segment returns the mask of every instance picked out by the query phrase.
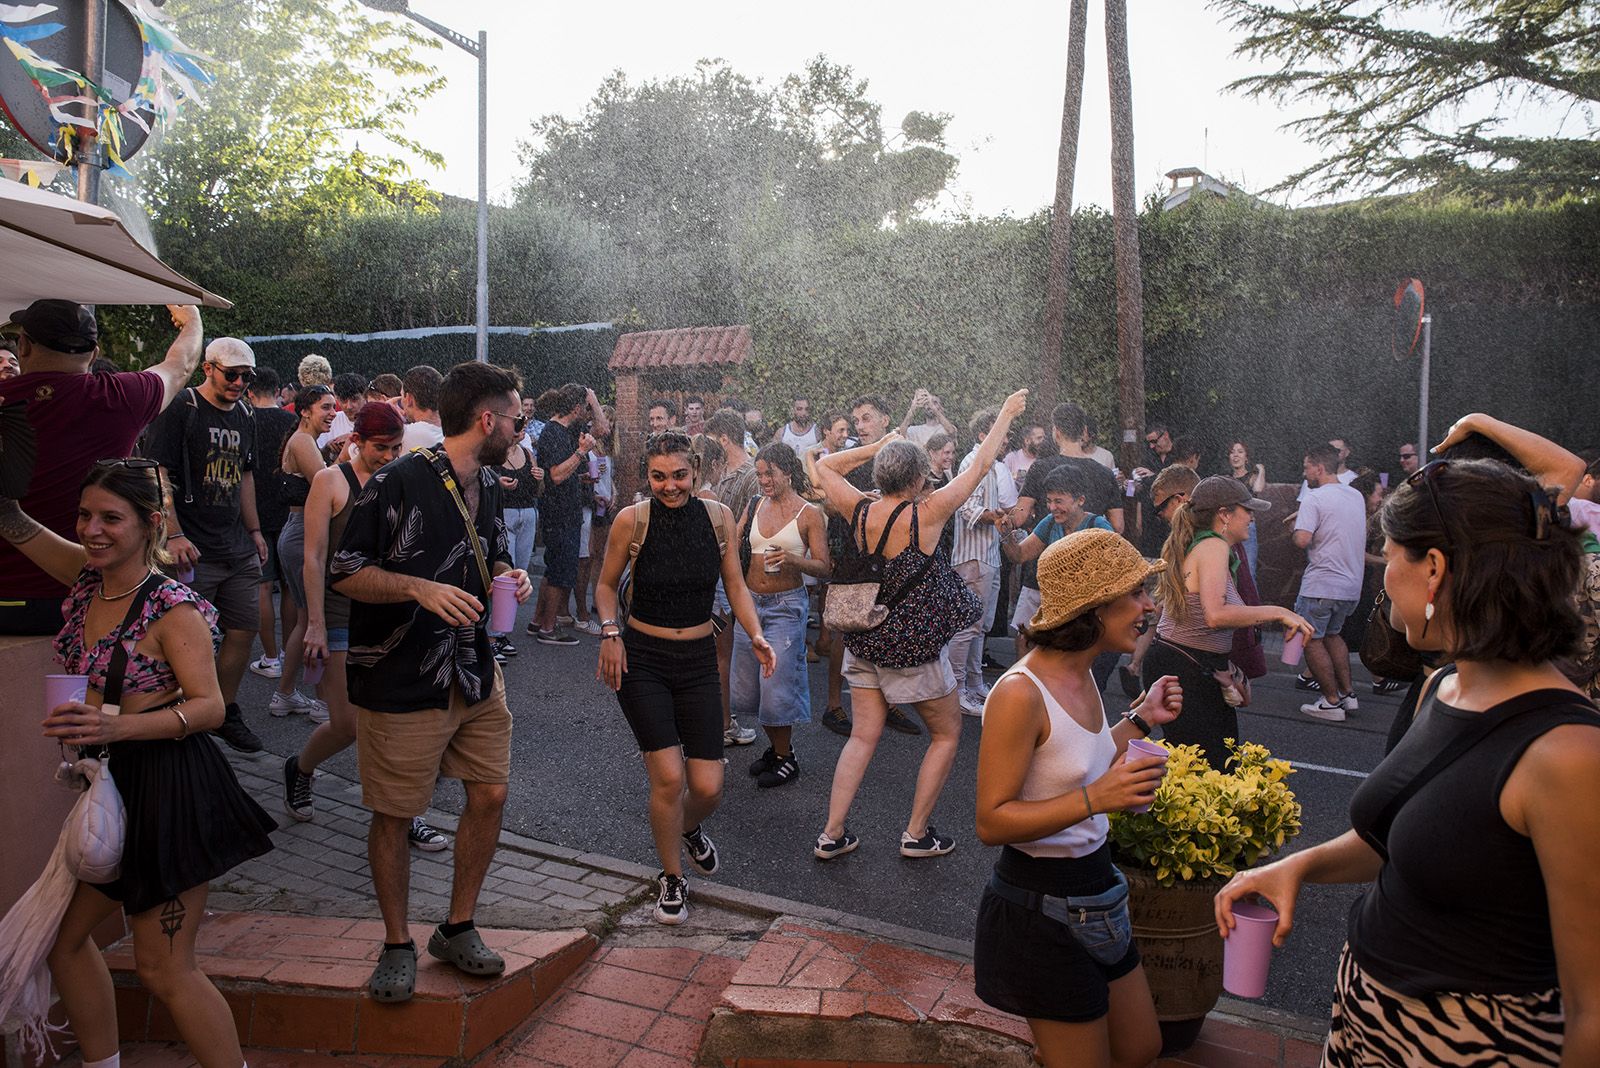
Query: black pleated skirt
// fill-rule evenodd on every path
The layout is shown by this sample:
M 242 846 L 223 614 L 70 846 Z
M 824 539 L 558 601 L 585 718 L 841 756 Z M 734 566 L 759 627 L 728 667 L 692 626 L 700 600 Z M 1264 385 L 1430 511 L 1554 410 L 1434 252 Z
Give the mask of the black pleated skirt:
M 148 910 L 274 849 L 270 836 L 278 824 L 244 791 L 211 735 L 200 732 L 178 740 L 133 741 L 110 745 L 110 770 L 126 809 L 127 833 L 119 878 L 96 888 L 120 903 L 129 916 Z

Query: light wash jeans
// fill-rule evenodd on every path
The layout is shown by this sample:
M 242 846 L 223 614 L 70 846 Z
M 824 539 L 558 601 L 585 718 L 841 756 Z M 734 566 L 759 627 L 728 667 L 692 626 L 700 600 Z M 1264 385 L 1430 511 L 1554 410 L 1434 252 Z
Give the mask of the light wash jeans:
M 984 649 L 984 636 L 992 624 L 997 607 L 999 579 L 998 569 L 980 561 L 964 561 L 953 569 L 984 606 L 983 616 L 970 626 L 956 634 L 950 642 L 949 656 L 958 691 L 981 692 L 983 685 L 982 660 Z
M 811 718 L 809 676 L 806 655 L 806 634 L 810 597 L 802 587 L 775 594 L 751 594 L 764 636 L 776 655 L 776 669 L 770 678 L 763 679 L 749 638 L 742 625 L 735 623 L 733 651 L 730 668 L 730 702 L 734 716 L 756 715 L 763 726 L 779 727 L 807 723 Z
M 507 531 L 509 543 L 509 552 L 513 568 L 526 570 L 529 566 L 535 545 L 535 539 L 538 528 L 538 506 L 526 508 L 508 508 L 503 510 L 503 518 Z

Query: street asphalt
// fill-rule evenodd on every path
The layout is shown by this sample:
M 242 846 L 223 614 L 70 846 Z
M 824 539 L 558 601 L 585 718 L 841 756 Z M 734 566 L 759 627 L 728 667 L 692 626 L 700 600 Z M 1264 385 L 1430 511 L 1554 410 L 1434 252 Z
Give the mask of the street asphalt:
M 912 861 L 897 854 L 924 741 L 887 730 L 848 821 L 863 843 L 856 853 L 825 864 L 814 859 L 810 848 L 824 821 L 833 766 L 844 740 L 815 723 L 796 729 L 795 746 L 802 770 L 799 780 L 778 789 L 759 790 L 745 771 L 766 742 L 729 750 L 725 801 L 706 825 L 719 847 L 723 866 L 717 882 L 866 916 L 945 936 L 970 940 L 977 904 L 998 850 L 981 846 L 974 834 L 974 786 L 980 726 L 967 717 L 957 764 L 933 818 L 940 831 L 956 835 L 959 848 L 947 857 Z M 521 654 L 506 665 L 506 682 L 516 722 L 506 828 L 532 838 L 652 865 L 656 862 L 646 820 L 646 782 L 642 761 L 613 695 L 595 680 L 597 638 L 571 648 L 540 646 L 522 631 L 531 609 L 523 608 L 514 640 Z M 1241 715 L 1242 734 L 1301 766 L 1292 781 L 1303 808 L 1303 831 L 1292 847 L 1305 848 L 1344 832 L 1351 795 L 1379 759 L 1399 698 L 1372 696 L 1365 673 L 1356 667 L 1361 709 L 1341 725 L 1308 719 L 1297 708 L 1308 695 L 1293 689 L 1292 674 L 1272 657 L 1273 674 L 1256 682 L 1254 704 Z M 1359 893 L 1355 887 L 1309 887 L 1302 896 L 1289 946 L 1275 954 L 1265 1006 L 1325 1019 L 1349 907 Z M 273 719 L 264 711 L 274 683 L 247 673 L 240 697 L 248 719 L 274 754 L 295 752 L 311 728 L 304 716 Z M 435 805 L 459 813 L 464 798 L 457 783 L 440 784 Z M 811 667 L 814 718 L 825 706 L 824 664 Z M 328 770 L 352 779 L 358 778 L 353 748 L 330 761 Z M 1114 678 L 1105 699 L 1112 713 L 1127 705 Z M 1011 661 L 1010 641 L 990 641 L 990 652 L 1005 663 Z M 281 813 L 281 798 L 262 799 L 272 813 Z

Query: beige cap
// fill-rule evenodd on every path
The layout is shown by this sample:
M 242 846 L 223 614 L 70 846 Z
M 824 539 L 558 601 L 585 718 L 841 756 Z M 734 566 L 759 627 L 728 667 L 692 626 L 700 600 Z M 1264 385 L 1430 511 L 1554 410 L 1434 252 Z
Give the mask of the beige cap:
M 1037 566 L 1041 605 L 1029 625 L 1034 630 L 1050 630 L 1072 620 L 1088 609 L 1114 600 L 1141 586 L 1151 576 L 1166 569 L 1165 560 L 1146 560 L 1131 543 L 1111 530 L 1091 527 L 1065 536 L 1048 547 L 1039 558 Z

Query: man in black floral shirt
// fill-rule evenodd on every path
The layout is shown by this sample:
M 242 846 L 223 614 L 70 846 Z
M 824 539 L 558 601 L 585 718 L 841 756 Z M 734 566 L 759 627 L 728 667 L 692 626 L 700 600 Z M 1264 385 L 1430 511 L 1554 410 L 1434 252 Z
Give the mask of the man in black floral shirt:
M 526 573 L 511 566 L 497 480 L 488 466 L 500 462 L 524 429 L 517 373 L 485 364 L 462 363 L 446 375 L 439 395 L 443 445 L 403 456 L 375 474 L 357 498 L 332 566 L 335 588 L 352 599 L 348 675 L 350 699 L 358 711 L 357 741 L 364 802 L 371 810 L 369 861 L 386 932 L 385 945 L 368 988 L 376 1000 L 406 1001 L 415 987 L 416 949 L 407 932 L 409 872 L 408 829 L 430 803 L 439 776 L 461 779 L 468 799 L 458 829 L 451 911 L 429 941 L 429 953 L 474 976 L 498 975 L 504 960 L 487 948 L 472 924 L 475 906 L 498 836 L 509 776 L 510 715 L 487 633 L 490 575 L 514 575 L 519 603 L 533 592 Z

